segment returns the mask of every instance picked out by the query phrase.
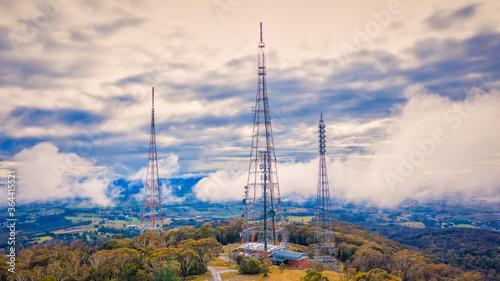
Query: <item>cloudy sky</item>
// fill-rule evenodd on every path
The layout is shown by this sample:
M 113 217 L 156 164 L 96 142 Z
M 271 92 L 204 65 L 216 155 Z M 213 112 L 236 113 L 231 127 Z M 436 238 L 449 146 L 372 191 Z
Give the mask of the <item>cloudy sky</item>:
M 18 197 L 29 202 L 84 196 L 99 204 L 108 204 L 113 197 L 105 191 L 116 178 L 140 180 L 147 162 L 149 135 L 151 86 L 155 87 L 157 141 L 162 177 L 205 177 L 193 189 L 199 199 L 213 201 L 242 198 L 251 137 L 251 113 L 257 86 L 256 63 L 259 23 L 263 22 L 267 56 L 267 80 L 282 193 L 286 196 L 315 195 L 317 172 L 317 122 L 321 111 L 327 124 L 327 152 L 332 194 L 349 201 L 367 201 L 380 206 L 394 205 L 408 198 L 423 200 L 446 198 L 451 196 L 497 198 L 500 193 L 500 30 L 498 1 L 319 1 L 190 0 L 186 1 L 100 1 L 54 0 L 28 1 L 0 0 L 0 152 L 2 175 L 10 168 L 16 168 L 20 179 Z

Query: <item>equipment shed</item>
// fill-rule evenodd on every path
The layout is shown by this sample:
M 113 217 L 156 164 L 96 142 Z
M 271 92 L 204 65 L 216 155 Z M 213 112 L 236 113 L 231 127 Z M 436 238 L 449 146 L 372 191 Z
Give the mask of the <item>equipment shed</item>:
M 284 250 L 282 251 L 278 251 L 273 253 L 273 257 L 271 259 L 274 263 L 279 264 L 283 262 L 285 262 L 288 266 L 292 266 L 298 268 L 300 268 L 307 265 L 308 263 L 308 254 L 304 253 L 303 253 Z

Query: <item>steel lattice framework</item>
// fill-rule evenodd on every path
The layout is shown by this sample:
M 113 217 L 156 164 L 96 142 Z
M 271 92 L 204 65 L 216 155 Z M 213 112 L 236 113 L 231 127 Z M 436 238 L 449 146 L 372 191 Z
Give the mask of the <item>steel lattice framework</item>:
M 161 194 L 158 171 L 158 166 L 155 131 L 154 110 L 154 86 L 152 89 L 152 99 L 151 122 L 150 140 L 149 149 L 147 170 L 145 187 L 144 190 L 144 202 L 141 223 L 141 230 L 163 230 L 163 219 L 161 205 Z
M 267 250 L 267 242 L 271 242 L 276 246 L 279 240 L 287 240 L 287 238 L 281 239 L 280 234 L 287 232 L 278 229 L 278 222 L 282 228 L 284 225 L 284 213 L 281 204 L 279 184 L 271 121 L 270 109 L 266 84 L 266 69 L 265 46 L 262 37 L 262 23 L 260 23 L 260 41 L 258 45 L 258 83 L 255 107 L 253 110 L 253 128 L 247 185 L 245 186 L 244 213 L 243 213 L 245 224 L 241 242 L 259 240 L 264 242 Z
M 315 234 L 315 254 L 317 260 L 328 261 L 333 259 L 334 252 L 335 248 L 332 222 L 333 219 L 331 209 L 331 203 L 330 199 L 328 175 L 325 156 L 326 152 L 326 134 L 325 125 L 322 114 L 321 115 L 318 128 L 319 138 L 319 150 L 320 154 L 319 161 L 319 167 L 317 191 L 317 199 L 315 220 L 320 228 Z

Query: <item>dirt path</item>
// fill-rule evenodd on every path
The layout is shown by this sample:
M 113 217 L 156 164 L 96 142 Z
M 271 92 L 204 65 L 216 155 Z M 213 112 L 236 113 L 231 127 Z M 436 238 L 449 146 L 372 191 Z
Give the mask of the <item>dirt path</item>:
M 223 281 L 222 276 L 221 278 L 221 273 L 232 272 L 237 272 L 237 270 L 222 270 L 220 271 L 213 267 L 208 266 L 208 270 L 211 272 L 212 276 L 212 280 L 215 281 Z

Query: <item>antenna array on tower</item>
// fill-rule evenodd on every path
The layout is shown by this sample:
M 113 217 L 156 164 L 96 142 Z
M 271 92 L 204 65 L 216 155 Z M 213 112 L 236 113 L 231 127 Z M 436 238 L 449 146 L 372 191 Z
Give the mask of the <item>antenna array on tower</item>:
M 322 113 L 321 116 L 318 127 L 319 139 L 319 154 L 320 152 L 317 192 L 317 198 L 315 220 L 318 224 L 319 228 L 315 233 L 315 260 L 325 262 L 334 261 L 335 250 L 333 228 L 332 223 L 333 217 L 332 217 L 328 177 L 326 161 L 326 131 Z

